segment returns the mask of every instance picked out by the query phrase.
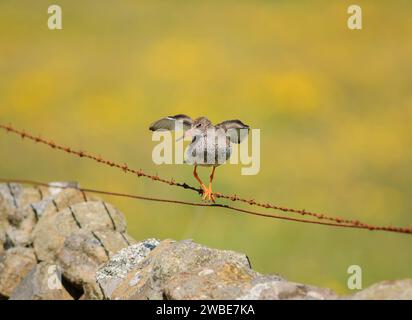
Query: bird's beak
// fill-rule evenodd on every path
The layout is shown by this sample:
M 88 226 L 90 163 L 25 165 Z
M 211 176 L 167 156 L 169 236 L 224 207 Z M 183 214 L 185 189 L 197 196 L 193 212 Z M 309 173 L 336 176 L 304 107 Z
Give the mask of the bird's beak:
M 185 139 L 186 137 L 191 138 L 193 135 L 193 129 L 188 129 L 190 130 L 185 131 L 184 135 Z

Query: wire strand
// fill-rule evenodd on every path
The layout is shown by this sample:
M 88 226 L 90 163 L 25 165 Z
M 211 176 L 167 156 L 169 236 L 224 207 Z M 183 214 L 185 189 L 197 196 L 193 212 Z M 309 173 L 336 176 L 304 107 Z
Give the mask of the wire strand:
M 11 125 L 6 125 L 0 124 L 0 128 L 10 133 L 14 133 L 24 139 L 26 138 L 30 140 L 67 153 L 92 160 L 105 165 L 119 169 L 126 173 L 129 173 L 155 181 L 190 190 L 195 191 L 201 195 L 202 189 L 191 186 L 189 184 L 176 182 L 173 178 L 169 179 L 162 178 L 157 175 L 151 175 L 145 172 L 141 169 L 132 169 L 125 163 L 121 164 L 101 157 L 88 152 L 74 149 L 70 147 L 55 143 L 54 140 L 42 138 L 40 135 L 36 136 L 23 130 L 16 129 Z M 267 209 L 273 209 L 288 213 L 298 214 L 304 216 L 309 216 L 321 220 L 328 221 L 329 225 L 342 225 L 356 227 L 371 230 L 379 230 L 412 234 L 412 228 L 406 227 L 391 227 L 393 226 L 381 227 L 373 226 L 360 221 L 338 217 L 333 217 L 320 213 L 313 212 L 302 209 L 295 209 L 281 206 L 269 203 L 258 202 L 253 199 L 248 199 L 242 198 L 236 195 L 227 195 L 220 193 L 212 193 L 218 198 L 229 200 L 233 202 L 240 202 Z M 205 205 L 206 206 L 225 207 L 231 210 L 230 206 L 221 204 Z
M 7 183 L 16 183 L 64 189 L 75 189 L 85 193 L 92 193 L 111 196 L 123 197 L 156 202 L 169 203 L 192 206 L 219 208 L 228 209 L 233 211 L 264 217 L 290 221 L 338 227 L 362 229 L 366 229 L 372 231 L 386 231 L 411 234 L 412 230 L 400 230 L 404 228 L 396 228 L 380 226 L 371 226 L 353 225 L 338 223 L 327 222 L 312 220 L 295 218 L 271 214 L 268 214 L 240 208 L 229 205 L 221 204 L 211 204 L 192 202 L 170 199 L 159 198 L 132 194 L 108 191 L 94 189 L 60 185 L 56 185 L 27 179 L 10 179 L 0 178 L 0 182 Z

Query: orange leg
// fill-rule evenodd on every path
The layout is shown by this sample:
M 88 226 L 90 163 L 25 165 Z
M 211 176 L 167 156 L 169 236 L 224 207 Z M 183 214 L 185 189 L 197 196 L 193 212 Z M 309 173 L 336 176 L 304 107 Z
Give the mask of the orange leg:
M 202 188 L 203 192 L 204 193 L 205 193 L 207 189 L 206 187 L 197 174 L 197 165 L 195 165 L 194 168 L 193 174 L 196 179 L 200 184 Z
M 212 191 L 212 182 L 214 177 L 214 173 L 216 168 L 217 167 L 213 166 L 212 172 L 210 176 L 209 187 L 204 193 L 203 198 L 204 199 L 211 200 L 209 201 L 215 202 L 215 198 Z

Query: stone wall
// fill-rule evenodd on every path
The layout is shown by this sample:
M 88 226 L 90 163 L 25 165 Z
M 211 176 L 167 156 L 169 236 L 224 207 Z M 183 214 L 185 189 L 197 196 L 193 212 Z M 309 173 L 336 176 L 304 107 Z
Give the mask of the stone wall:
M 279 275 L 264 275 L 252 270 L 248 257 L 244 254 L 232 251 L 214 249 L 186 240 L 181 241 L 150 239 L 137 242 L 127 234 L 125 218 L 117 209 L 100 199 L 87 195 L 75 188 L 24 187 L 17 184 L 0 184 L 0 299 L 188 299 L 412 299 L 412 279 L 381 282 L 350 296 L 340 297 L 329 289 L 289 281 Z M 59 186 L 72 186 L 62 182 Z

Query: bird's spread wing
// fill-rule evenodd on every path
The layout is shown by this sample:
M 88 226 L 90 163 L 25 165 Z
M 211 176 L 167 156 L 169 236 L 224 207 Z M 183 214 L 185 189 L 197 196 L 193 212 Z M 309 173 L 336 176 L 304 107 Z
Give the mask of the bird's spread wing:
M 182 121 L 183 125 L 183 129 L 184 131 L 189 130 L 193 122 L 192 118 L 188 116 L 183 114 L 178 115 L 165 117 L 160 119 L 156 121 L 152 124 L 151 125 L 149 129 L 152 131 L 161 130 L 173 130 L 175 129 L 175 125 L 177 121 Z
M 249 130 L 249 126 L 243 123 L 239 120 L 226 120 L 216 125 L 216 129 L 223 129 L 227 134 L 229 138 L 232 143 L 238 143 L 242 142 L 244 138 L 248 135 Z

